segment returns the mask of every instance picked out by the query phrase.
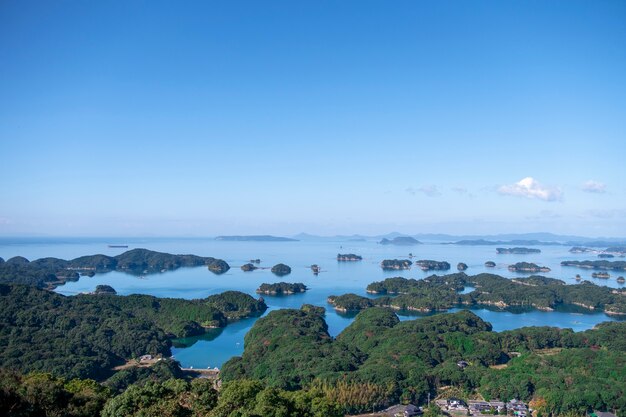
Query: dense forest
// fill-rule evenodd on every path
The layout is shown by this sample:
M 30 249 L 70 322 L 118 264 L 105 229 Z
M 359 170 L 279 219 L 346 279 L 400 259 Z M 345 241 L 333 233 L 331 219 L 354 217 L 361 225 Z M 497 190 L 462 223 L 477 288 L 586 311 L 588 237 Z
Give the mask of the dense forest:
M 400 322 L 392 311 L 384 308 L 371 308 L 358 314 L 354 322 L 335 339 L 330 337 L 326 323 L 319 311 L 303 310 L 276 310 L 257 321 L 245 338 L 244 356 L 231 359 L 223 368 L 222 376 L 225 381 L 257 379 L 272 387 L 290 390 L 318 388 L 323 391 L 347 412 L 361 412 L 403 401 L 418 403 L 424 402 L 429 394 L 434 396 L 447 386 L 469 397 L 479 395 L 489 398 L 533 400 L 542 415 L 572 413 L 583 414 L 591 407 L 598 409 L 618 409 L 618 416 L 626 412 L 626 398 L 623 383 L 626 378 L 626 323 L 607 322 L 599 325 L 596 329 L 578 333 L 565 329 L 543 327 L 525 328 L 500 333 L 492 332 L 490 324 L 468 311 L 451 314 L 442 314 L 418 320 Z M 458 367 L 458 361 L 466 361 L 467 367 Z
M 528 307 L 544 310 L 552 310 L 562 305 L 574 305 L 590 310 L 596 310 L 618 315 L 626 314 L 626 289 L 615 289 L 603 286 L 599 286 L 587 281 L 574 285 L 567 285 L 560 280 L 538 276 L 523 278 L 508 279 L 497 275 L 485 273 L 471 276 L 461 272 L 442 276 L 434 275 L 421 280 L 398 277 L 372 283 L 366 288 L 369 293 L 376 294 L 395 295 L 371 299 L 353 294 L 328 297 L 328 302 L 341 311 L 356 311 L 375 306 L 390 307 L 397 310 L 412 310 L 425 312 L 446 310 L 456 306 L 467 305 L 491 305 L 502 308 L 517 306 Z M 465 294 L 460 293 L 466 286 L 475 288 L 472 292 Z
M 590 260 L 582 261 L 571 261 L 562 261 L 561 264 L 563 266 L 569 266 L 587 269 L 600 269 L 607 270 L 626 271 L 626 261 L 612 261 L 602 260 L 588 261 Z
M 230 267 L 225 261 L 218 259 L 193 255 L 175 255 L 142 249 L 132 249 L 114 257 L 103 255 L 96 255 L 84 256 L 70 260 L 47 257 L 31 261 L 23 257 L 18 256 L 0 262 L 0 283 L 17 283 L 52 288 L 67 281 L 78 280 L 81 274 L 86 275 L 114 271 L 120 271 L 137 275 L 154 273 L 186 267 L 208 266 L 211 271 L 218 273 L 226 272 Z
M 295 283 L 280 282 L 276 283 L 270 283 L 272 284 L 265 283 L 261 284 L 259 288 L 255 291 L 258 293 L 270 295 L 291 294 L 300 293 L 305 291 L 308 289 L 305 284 L 301 283 Z
M 243 293 L 233 291 L 211 296 L 205 299 L 189 300 L 156 297 L 145 295 L 118 296 L 114 295 L 80 295 L 68 297 L 34 287 L 0 283 L 0 367 L 14 369 L 22 372 L 44 371 L 67 377 L 103 379 L 111 375 L 113 367 L 145 354 L 170 356 L 171 338 L 191 336 L 203 333 L 206 328 L 226 326 L 228 320 L 262 313 L 267 307 L 265 303 Z

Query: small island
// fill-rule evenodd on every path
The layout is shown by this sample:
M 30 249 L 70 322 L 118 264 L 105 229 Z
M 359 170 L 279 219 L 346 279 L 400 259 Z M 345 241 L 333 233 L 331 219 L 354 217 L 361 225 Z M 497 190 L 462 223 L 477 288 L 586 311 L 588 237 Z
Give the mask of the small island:
M 616 281 L 621 284 L 626 282 L 626 280 L 623 276 L 619 276 Z
M 597 258 L 602 258 L 607 259 L 614 258 L 615 256 L 615 255 L 608 253 L 601 253 L 597 255 L 599 257 Z
M 271 272 L 278 276 L 282 276 L 287 275 L 291 273 L 291 268 L 287 265 L 280 263 L 275 265 L 271 268 Z
M 544 266 L 540 266 L 536 264 L 527 262 L 519 262 L 508 266 L 508 269 L 513 272 L 528 272 L 532 273 L 543 272 L 549 272 L 552 270 L 549 268 Z
M 362 256 L 353 254 L 337 254 L 337 261 L 342 262 L 349 262 L 360 261 L 362 260 Z
M 108 285 L 97 285 L 95 290 L 92 294 L 99 295 L 113 295 L 117 294 L 116 290 L 112 287 Z
M 419 266 L 422 270 L 426 271 L 435 270 L 449 270 L 451 266 L 448 262 L 443 261 L 425 260 L 420 260 L 415 262 L 415 265 Z
M 593 273 L 592 274 L 592 278 L 608 279 L 610 278 L 610 274 L 606 272 L 595 272 Z
M 305 292 L 308 288 L 302 283 L 294 283 L 281 282 L 277 283 L 271 283 L 273 284 L 264 283 L 255 291 L 260 294 L 273 295 L 287 295 Z
M 412 262 L 409 260 L 400 260 L 394 259 L 392 260 L 383 260 L 380 265 L 383 270 L 406 270 L 411 268 Z
M 251 263 L 248 263 L 243 265 L 242 264 L 241 269 L 245 272 L 250 272 L 255 270 L 259 268 L 258 267 Z
M 318 264 L 314 264 L 310 266 L 310 267 L 314 275 L 318 275 L 321 271 L 321 269 Z
M 489 261 L 485 262 L 484 266 L 490 268 L 494 268 L 496 265 L 496 263 L 492 261 Z
M 460 262 L 457 265 L 457 270 L 462 271 L 464 271 L 468 269 L 468 265 L 466 263 Z
M 496 248 L 496 253 L 499 254 L 534 254 L 541 253 L 540 249 L 522 247 L 504 248 L 498 247 L 500 248 Z
M 208 264 L 208 269 L 212 272 L 216 274 L 222 274 L 226 272 L 230 269 L 230 266 L 224 261 L 220 259 L 216 259 Z
M 421 244 L 421 242 L 411 237 L 407 236 L 399 236 L 392 239 L 383 238 L 379 243 L 379 244 L 384 245 L 390 245 L 409 246 Z

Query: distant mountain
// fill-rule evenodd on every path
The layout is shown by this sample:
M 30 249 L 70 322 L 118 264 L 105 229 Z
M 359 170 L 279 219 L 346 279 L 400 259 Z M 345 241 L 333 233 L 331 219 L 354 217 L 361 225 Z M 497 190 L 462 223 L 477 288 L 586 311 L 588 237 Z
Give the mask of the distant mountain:
M 254 241 L 258 242 L 262 241 L 273 242 L 281 242 L 298 241 L 298 239 L 289 238 L 285 237 L 280 237 L 268 235 L 245 235 L 243 236 L 217 236 L 214 240 L 227 241 Z
M 383 245 L 400 245 L 404 246 L 417 245 L 422 243 L 414 238 L 407 236 L 399 236 L 392 239 L 383 238 L 379 243 Z
M 561 235 L 545 232 L 487 235 L 460 235 L 429 233 L 405 234 L 395 231 L 387 234 L 371 235 L 352 234 L 354 235 L 344 235 L 324 236 L 302 233 L 292 237 L 299 240 L 332 240 L 337 241 L 374 240 L 379 241 L 383 239 L 392 240 L 397 237 L 410 237 L 423 242 L 444 242 L 449 243 L 463 241 L 484 241 L 490 243 L 473 243 L 476 244 L 494 244 L 536 245 L 557 244 L 561 244 L 573 246 L 580 246 L 603 247 L 622 245 L 626 242 L 626 237 L 616 238 L 594 237 L 596 238 L 571 235 Z
M 453 244 L 460 245 L 474 246 L 479 245 L 524 245 L 528 246 L 539 245 L 563 245 L 563 243 L 555 242 L 544 242 L 536 240 L 522 240 L 500 241 L 491 241 L 483 239 L 479 239 L 477 240 L 463 240 L 451 243 Z

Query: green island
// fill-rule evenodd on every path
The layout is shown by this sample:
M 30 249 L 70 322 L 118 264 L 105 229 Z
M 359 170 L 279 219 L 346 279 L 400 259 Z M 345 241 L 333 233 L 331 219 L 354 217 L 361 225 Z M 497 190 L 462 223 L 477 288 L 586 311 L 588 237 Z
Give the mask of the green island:
M 96 255 L 84 256 L 70 260 L 66 260 L 50 257 L 30 261 L 24 257 L 16 256 L 0 263 L 0 283 L 16 283 L 32 285 L 39 287 L 53 288 L 66 282 L 78 280 L 81 274 L 93 276 L 93 274 L 117 271 L 138 275 L 157 273 L 184 267 L 193 267 L 206 266 L 212 271 L 218 273 L 226 272 L 230 267 L 224 260 L 208 257 L 204 257 L 193 255 L 176 255 L 143 249 L 133 249 L 113 257 L 100 254 Z
M 121 296 L 84 294 L 73 296 L 65 296 L 42 289 L 16 284 L 0 284 L 0 321 L 3 325 L 0 329 L 0 367 L 26 372 L 50 372 L 56 375 L 74 378 L 90 378 L 101 380 L 113 375 L 113 368 L 141 355 L 170 356 L 171 339 L 203 334 L 208 328 L 223 327 L 231 320 L 262 314 L 267 308 L 265 303 L 241 292 L 229 291 L 202 299 L 189 300 L 138 295 Z
M 532 327 L 496 333 L 492 331 L 491 325 L 469 311 L 439 315 L 403 322 L 389 309 L 374 307 L 359 313 L 351 324 L 334 339 L 330 336 L 322 313 L 308 309 L 285 309 L 272 312 L 258 320 L 246 336 L 243 356 L 231 359 L 223 366 L 222 377 L 226 384 L 254 380 L 258 380 L 278 390 L 317 393 L 339 406 L 344 413 L 372 412 L 397 403 L 425 404 L 427 400 L 440 394 L 489 399 L 518 399 L 531 402 L 541 416 L 584 415 L 592 406 L 597 409 L 612 408 L 619 416 L 626 412 L 626 399 L 623 394 L 623 382 L 626 377 L 626 323 L 612 322 L 602 323 L 592 330 L 576 333 L 571 330 L 546 327 Z
M 626 315 L 626 289 L 616 289 L 596 285 L 587 281 L 574 285 L 567 285 L 561 280 L 537 276 L 509 279 L 497 275 L 484 273 L 472 276 L 460 273 L 441 276 L 434 275 L 421 280 L 409 279 L 398 277 L 372 283 L 367 286 L 367 293 L 385 295 L 377 298 L 370 298 L 352 294 L 328 297 L 327 301 L 339 311 L 357 311 L 376 306 L 387 307 L 397 310 L 409 310 L 423 312 L 444 311 L 454 307 L 463 306 L 488 305 L 500 308 L 525 307 L 548 311 L 553 310 L 560 306 L 574 305 L 592 311 L 601 311 L 611 315 Z M 458 293 L 468 286 L 474 288 L 472 292 L 465 294 Z
M 434 270 L 449 270 L 451 266 L 448 262 L 444 261 L 424 260 L 419 260 L 413 263 L 418 266 L 425 271 Z
M 245 272 L 249 272 L 257 269 L 259 268 L 252 263 L 247 263 L 243 265 L 242 264 L 241 269 Z
M 275 265 L 271 268 L 271 272 L 278 276 L 282 276 L 287 275 L 291 273 L 291 267 L 285 264 L 280 263 Z
M 541 253 L 541 249 L 532 248 L 520 247 L 506 248 L 498 247 L 500 248 L 496 248 L 496 253 L 499 254 L 534 254 Z
M 412 261 L 408 260 L 402 260 L 394 259 L 392 260 L 383 260 L 380 265 L 383 270 L 403 270 L 410 269 L 411 265 L 412 265 Z
M 468 265 L 466 263 L 460 262 L 457 265 L 457 270 L 462 271 L 464 271 L 468 269 Z
M 584 261 L 562 261 L 560 266 L 565 266 L 576 267 L 586 269 L 601 269 L 605 270 L 626 271 L 626 261 L 616 261 L 598 260 L 592 261 L 586 260 Z
M 496 263 L 492 261 L 486 261 L 484 265 L 486 266 L 484 267 L 488 267 L 492 268 L 496 266 Z
M 308 288 L 302 283 L 294 283 L 280 282 L 278 283 L 270 283 L 272 284 L 265 283 L 261 284 L 259 288 L 256 291 L 257 293 L 269 295 L 285 295 L 298 293 L 305 292 Z
M 353 254 L 338 254 L 337 257 L 337 261 L 344 262 L 362 261 L 362 256 L 357 255 Z
M 519 262 L 508 266 L 508 269 L 513 272 L 528 272 L 532 273 L 543 272 L 549 272 L 552 270 L 549 268 L 544 266 L 540 266 L 534 263 L 524 262 Z

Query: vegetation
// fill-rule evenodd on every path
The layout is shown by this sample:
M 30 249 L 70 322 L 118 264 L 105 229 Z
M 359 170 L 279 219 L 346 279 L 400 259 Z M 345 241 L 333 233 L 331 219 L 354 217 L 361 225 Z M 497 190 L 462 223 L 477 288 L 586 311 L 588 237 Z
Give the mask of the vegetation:
M 392 260 L 383 260 L 381 263 L 381 268 L 385 270 L 399 270 L 410 269 L 412 262 L 409 260 L 399 260 L 396 259 Z
M 145 295 L 113 296 L 80 295 L 69 297 L 28 286 L 0 284 L 0 366 L 26 372 L 36 371 L 51 372 L 58 376 L 103 379 L 111 375 L 113 367 L 122 364 L 127 360 L 146 354 L 170 356 L 171 337 L 184 337 L 203 333 L 207 327 L 225 326 L 228 319 L 251 315 L 266 310 L 266 305 L 246 294 L 238 292 L 228 292 L 197 300 L 159 298 Z
M 242 265 L 241 268 L 244 272 L 249 272 L 258 269 L 258 267 L 251 263 L 249 263 Z
M 415 262 L 415 265 L 418 265 L 421 269 L 426 271 L 433 270 L 448 270 L 450 269 L 450 265 L 449 263 L 444 261 L 424 260 L 420 260 Z
M 464 271 L 468 269 L 468 265 L 466 263 L 460 262 L 457 265 L 457 270 L 462 271 Z
M 550 272 L 550 268 L 543 266 L 538 266 L 537 264 L 526 262 L 519 262 L 508 266 L 508 270 L 515 272 L 529 272 L 533 273 L 542 272 Z
M 208 269 L 212 272 L 216 274 L 222 274 L 226 272 L 230 269 L 230 266 L 224 261 L 220 259 L 216 259 L 211 261 L 208 263 Z
M 287 265 L 280 263 L 275 265 L 271 268 L 271 272 L 278 276 L 282 276 L 287 275 L 291 273 L 291 268 Z
M 338 254 L 337 257 L 337 261 L 361 261 L 362 259 L 362 257 L 358 255 L 352 254 Z
M 600 260 L 590 261 L 562 261 L 561 264 L 563 266 L 569 266 L 588 269 L 602 269 L 607 270 L 626 271 L 626 261 L 614 261 Z
M 104 294 L 113 295 L 117 294 L 117 293 L 114 288 L 108 285 L 97 285 L 94 294 Z
M 348 413 L 362 412 L 402 401 L 417 403 L 424 402 L 428 394 L 436 394 L 440 388 L 452 386 L 467 394 L 504 399 L 543 400 L 544 415 L 586 411 L 590 406 L 599 409 L 614 408 L 623 413 L 626 409 L 621 381 L 626 377 L 626 323 L 604 323 L 596 329 L 578 333 L 565 329 L 542 327 L 496 333 L 491 331 L 491 326 L 472 313 L 465 311 L 453 314 L 443 314 L 401 323 L 392 311 L 382 308 L 371 308 L 364 311 L 333 341 L 329 336 L 323 318 L 316 313 L 299 310 L 278 310 L 257 321 L 246 337 L 244 355 L 229 361 L 223 368 L 222 377 L 228 381 L 256 378 L 272 387 L 295 390 L 303 388 L 322 391 Z M 464 369 L 456 365 L 461 359 L 470 365 Z M 548 348 L 551 356 L 544 355 Z
M 492 268 L 496 266 L 496 263 L 492 261 L 488 261 L 484 263 L 485 267 L 489 267 Z
M 113 257 L 102 255 L 83 256 L 69 261 L 56 258 L 44 258 L 31 261 L 19 256 L 0 263 L 0 283 L 16 283 L 51 288 L 69 281 L 74 281 L 79 279 L 80 274 L 93 276 L 93 274 L 114 271 L 120 271 L 137 275 L 153 273 L 176 269 L 182 267 L 194 267 L 208 265 L 218 265 L 223 268 L 229 269 L 228 264 L 221 260 L 209 257 L 202 257 L 194 255 L 175 255 L 142 249 L 134 249 Z
M 264 283 L 255 291 L 258 293 L 266 294 L 270 295 L 289 294 L 301 293 L 307 290 L 307 286 L 302 283 L 292 283 L 281 282 L 277 283 L 271 283 L 273 284 Z
M 529 254 L 533 253 L 534 254 L 541 253 L 540 249 L 533 248 L 519 247 L 508 248 L 504 248 L 498 247 L 500 248 L 496 248 L 496 253 L 499 254 Z
M 584 282 L 578 285 L 565 285 L 564 281 L 538 276 L 533 276 L 526 278 L 517 278 L 512 280 L 493 274 L 481 274 L 470 277 L 462 272 L 448 275 L 440 276 L 433 275 L 422 280 L 408 279 L 398 277 L 372 283 L 367 288 L 368 293 L 398 295 L 394 297 L 383 297 L 372 299 L 352 294 L 328 297 L 328 302 L 340 311 L 359 310 L 375 306 L 388 307 L 398 310 L 412 310 L 425 312 L 446 310 L 461 305 L 492 305 L 502 308 L 517 306 L 523 306 L 546 310 L 551 310 L 561 305 L 576 305 L 587 309 L 604 311 L 609 314 L 626 314 L 626 290 L 618 290 L 596 285 L 589 282 Z M 473 291 L 467 294 L 458 293 L 467 286 L 474 287 Z

